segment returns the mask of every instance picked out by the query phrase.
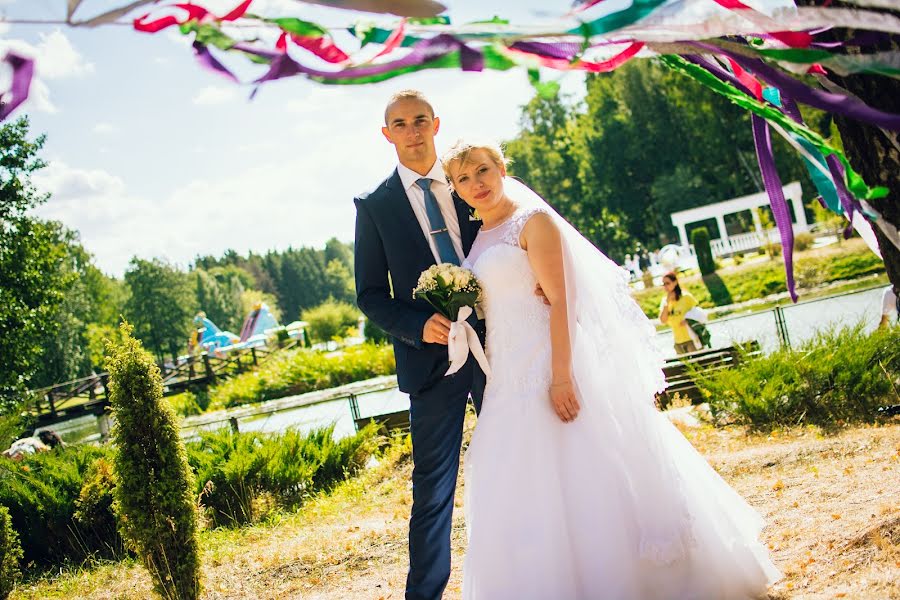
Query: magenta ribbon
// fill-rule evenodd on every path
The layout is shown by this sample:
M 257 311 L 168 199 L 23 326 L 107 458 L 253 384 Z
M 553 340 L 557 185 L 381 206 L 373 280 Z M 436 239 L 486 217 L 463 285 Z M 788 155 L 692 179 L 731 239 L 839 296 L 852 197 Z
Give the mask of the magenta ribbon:
M 785 265 L 787 284 L 788 290 L 793 302 L 797 301 L 798 297 L 796 292 L 793 271 L 793 243 L 794 239 L 791 219 L 788 207 L 783 192 L 782 183 L 776 169 L 774 159 L 769 128 L 766 120 L 755 114 L 751 114 L 752 126 L 758 161 L 772 209 L 774 218 L 780 234 Z
M 195 41 L 192 45 L 198 62 L 202 67 L 210 71 L 223 76 L 236 83 L 239 83 L 238 78 L 232 73 L 219 61 L 211 54 L 207 46 Z
M 12 67 L 13 75 L 10 90 L 0 95 L 0 121 L 4 120 L 20 105 L 28 98 L 30 86 L 34 73 L 34 59 L 20 55 L 10 50 L 3 60 Z
M 296 62 L 286 54 L 279 54 L 272 58 L 269 71 L 254 82 L 259 84 L 273 80 L 301 74 L 339 83 L 344 80 L 384 75 L 403 68 L 421 66 L 445 56 L 455 51 L 459 51 L 462 71 L 482 71 L 484 66 L 484 58 L 481 52 L 468 46 L 463 42 L 448 34 L 441 34 L 433 38 L 423 40 L 413 45 L 409 54 L 401 59 L 384 63 L 349 68 L 336 72 L 323 71 L 307 67 Z M 236 48 L 262 56 L 267 55 L 244 45 L 237 45 Z
M 752 72 L 797 101 L 834 114 L 838 114 L 861 121 L 892 131 L 900 131 L 900 115 L 878 110 L 853 97 L 811 88 L 798 80 L 768 65 L 761 59 L 750 58 L 724 49 L 718 46 L 702 42 L 688 42 L 711 52 L 727 56 L 747 70 Z

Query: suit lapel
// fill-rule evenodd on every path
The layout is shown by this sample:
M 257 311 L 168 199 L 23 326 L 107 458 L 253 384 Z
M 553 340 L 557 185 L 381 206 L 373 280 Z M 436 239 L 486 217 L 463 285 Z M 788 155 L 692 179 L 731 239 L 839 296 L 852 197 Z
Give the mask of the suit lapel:
M 481 223 L 477 221 L 470 221 L 470 212 L 469 207 L 455 192 L 452 195 L 459 223 L 461 239 L 464 255 L 468 255 L 477 233 Z
M 395 169 L 394 174 L 387 180 L 388 196 L 392 214 L 397 216 L 402 227 L 411 232 L 412 238 L 423 253 L 429 257 L 430 262 L 434 263 L 433 254 L 420 224 L 413 210 L 397 170 Z

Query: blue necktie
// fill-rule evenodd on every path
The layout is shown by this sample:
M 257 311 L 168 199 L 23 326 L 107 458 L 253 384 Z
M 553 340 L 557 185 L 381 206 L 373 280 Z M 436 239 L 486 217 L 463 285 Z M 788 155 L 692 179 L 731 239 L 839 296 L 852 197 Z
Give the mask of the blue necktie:
M 417 185 L 424 191 L 425 206 L 430 228 L 430 234 L 435 242 L 441 262 L 447 263 L 451 263 L 458 266 L 460 262 L 451 240 L 447 227 L 436 198 L 430 188 L 432 179 L 426 178 L 417 179 Z

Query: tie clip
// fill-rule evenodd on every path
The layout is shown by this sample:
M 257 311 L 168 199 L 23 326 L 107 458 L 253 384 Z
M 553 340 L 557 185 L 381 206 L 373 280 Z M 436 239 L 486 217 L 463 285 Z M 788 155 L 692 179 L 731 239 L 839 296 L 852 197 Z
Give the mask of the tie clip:
M 433 235 L 448 231 L 448 230 L 445 226 L 445 228 L 433 230 L 430 231 L 430 234 Z

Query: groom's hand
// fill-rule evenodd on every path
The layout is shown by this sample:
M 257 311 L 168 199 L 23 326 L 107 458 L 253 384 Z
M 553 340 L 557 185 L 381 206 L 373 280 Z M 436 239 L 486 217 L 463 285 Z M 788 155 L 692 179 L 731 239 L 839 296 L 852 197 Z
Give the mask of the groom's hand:
M 534 294 L 540 298 L 544 304 L 549 306 L 550 303 L 539 283 L 535 287 Z
M 427 343 L 435 343 L 444 345 L 448 345 L 448 339 L 451 323 L 449 319 L 438 313 L 434 313 L 425 324 L 423 331 L 423 341 Z

